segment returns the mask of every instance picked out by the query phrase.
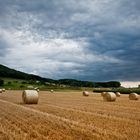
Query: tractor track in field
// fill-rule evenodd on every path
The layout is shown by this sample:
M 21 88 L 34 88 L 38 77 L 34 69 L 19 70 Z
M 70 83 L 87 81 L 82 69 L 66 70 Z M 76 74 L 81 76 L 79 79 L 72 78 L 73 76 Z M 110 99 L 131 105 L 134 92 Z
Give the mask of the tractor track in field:
M 59 140 L 64 139 L 73 140 L 77 139 L 86 140 L 99 140 L 97 139 L 104 140 L 108 139 L 111 140 L 138 140 L 140 136 L 140 112 L 139 105 L 140 107 L 140 102 L 129 102 L 125 95 L 121 98 L 115 103 L 105 103 L 100 100 L 101 97 L 92 95 L 87 98 L 81 97 L 79 93 L 76 93 L 76 95 L 69 95 L 64 93 L 55 95 L 40 93 L 40 99 L 39 104 L 35 105 L 26 105 L 21 103 L 21 92 L 15 91 L 10 93 L 1 95 L 0 98 L 0 140 L 30 140 L 34 139 L 39 140 Z M 125 104 L 125 106 L 122 105 Z
M 58 122 L 58 125 L 61 121 L 62 122 L 68 126 L 72 129 L 78 128 L 81 132 L 84 132 L 84 134 L 88 134 L 87 139 L 89 135 L 90 134 L 92 138 L 96 137 L 100 138 L 100 135 L 107 135 L 107 133 L 109 137 L 110 133 L 109 131 L 103 131 L 103 129 L 95 127 L 91 125 L 89 125 L 75 121 L 71 120 L 61 117 L 51 114 L 42 112 L 38 110 L 33 109 L 28 107 L 23 106 L 14 104 L 15 103 L 7 102 L 9 101 L 0 100 L 0 104 L 6 104 L 7 108 L 9 104 L 11 106 L 15 107 L 13 108 L 17 108 L 16 111 L 17 113 L 18 111 L 18 115 L 14 115 L 14 110 L 12 114 L 11 110 L 9 113 L 8 110 L 2 110 L 3 113 L 1 115 L 2 117 L 3 115 L 6 120 L 5 122 L 5 126 L 8 126 L 9 133 L 10 135 L 11 133 L 12 137 L 16 136 L 16 134 L 24 133 L 21 137 L 24 135 L 27 135 L 28 131 L 34 133 L 32 132 L 37 133 L 33 135 L 37 136 L 42 135 L 38 129 L 37 128 L 37 132 L 31 131 L 36 129 L 33 128 L 36 128 L 36 123 L 35 125 L 32 121 L 36 119 L 37 121 L 42 120 L 39 122 L 44 121 L 43 118 L 46 118 L 48 122 L 49 119 L 54 120 Z M 24 110 L 25 112 L 26 110 L 27 116 L 25 115 L 23 116 L 28 118 L 27 120 L 19 115 L 19 113 L 23 115 Z M 115 133 L 111 133 L 112 137 L 117 138 L 119 134 Z M 118 138 L 122 139 L 126 136 L 121 136 Z M 29 112 L 32 114 L 36 114 L 30 116 L 29 113 Z M 43 135 L 44 139 L 46 137 L 48 137 Z M 63 124 L 60 124 L 60 128 L 61 126 Z M 56 128 L 53 128 L 53 132 L 54 130 Z M 10 127 L 11 129 L 10 131 L 9 129 Z M 46 129 L 46 127 L 43 128 Z M 28 130 L 27 128 L 28 125 Z M 52 123 L 54 123 L 53 121 Z M 13 134 L 12 132 L 13 130 Z M 2 108 L 2 105 L 1 106 Z

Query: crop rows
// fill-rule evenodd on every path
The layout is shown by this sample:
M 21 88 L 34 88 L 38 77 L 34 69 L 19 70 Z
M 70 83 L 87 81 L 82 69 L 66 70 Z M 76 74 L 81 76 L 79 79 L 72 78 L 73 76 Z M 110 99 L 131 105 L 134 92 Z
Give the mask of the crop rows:
M 138 140 L 140 137 L 140 101 L 132 101 L 128 100 L 128 95 L 123 95 L 114 102 L 104 102 L 99 94 L 91 93 L 89 97 L 85 97 L 79 92 L 61 92 L 51 93 L 43 91 L 39 93 L 40 98 L 39 100 L 39 104 L 35 105 L 28 105 L 22 104 L 21 91 L 8 91 L 0 95 L 0 139 L 14 139 L 18 140 L 29 139 L 53 139 L 51 140 L 58 139 L 81 139 L 108 140 L 106 139 L 117 140 Z

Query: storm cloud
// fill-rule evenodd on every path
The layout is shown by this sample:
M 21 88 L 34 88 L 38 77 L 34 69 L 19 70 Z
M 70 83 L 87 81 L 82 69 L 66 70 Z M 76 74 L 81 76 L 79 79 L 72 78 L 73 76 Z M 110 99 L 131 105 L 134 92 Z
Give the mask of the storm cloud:
M 1 7 L 0 10 L 0 63 L 13 68 L 26 72 L 40 75 L 41 76 L 57 79 L 68 78 L 74 78 L 82 80 L 99 81 L 108 81 L 112 80 L 127 81 L 140 81 L 140 67 L 139 63 L 140 59 L 140 0 L 116 0 L 118 1 L 110 0 L 78 0 L 68 0 L 70 1 L 62 0 L 23 0 L 25 1 L 17 0 L 5 0 L 0 2 Z

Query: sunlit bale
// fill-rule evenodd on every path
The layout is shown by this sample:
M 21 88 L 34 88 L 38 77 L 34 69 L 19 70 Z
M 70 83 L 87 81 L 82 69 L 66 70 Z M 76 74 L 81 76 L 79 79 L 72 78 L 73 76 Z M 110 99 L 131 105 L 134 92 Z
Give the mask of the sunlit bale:
M 129 95 L 129 99 L 132 100 L 138 100 L 139 99 L 139 95 L 136 93 L 130 93 Z
M 116 94 L 112 92 L 106 92 L 103 97 L 103 100 L 106 101 L 115 101 L 116 99 Z
M 25 104 L 38 104 L 39 96 L 37 91 L 35 90 L 24 90 L 22 94 L 22 99 Z
M 120 92 L 117 92 L 115 93 L 117 97 L 120 97 L 121 96 Z
M 83 91 L 83 96 L 89 96 L 89 92 L 87 91 Z
M 54 93 L 54 90 L 51 89 L 50 92 L 53 93 Z
M 38 92 L 41 90 L 39 89 L 35 90 Z
M 0 93 L 2 93 L 2 89 L 0 89 Z
M 38 93 L 40 91 L 38 87 L 34 88 Z
M 101 96 L 103 97 L 107 92 L 101 92 Z
M 6 91 L 4 87 L 2 90 L 2 92 L 5 92 Z

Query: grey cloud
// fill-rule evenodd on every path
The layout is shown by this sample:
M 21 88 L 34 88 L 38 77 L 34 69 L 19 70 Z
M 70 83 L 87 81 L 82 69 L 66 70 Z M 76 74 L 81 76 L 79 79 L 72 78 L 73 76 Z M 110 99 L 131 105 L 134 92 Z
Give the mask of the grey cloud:
M 6 56 L 6 53 L 7 55 L 9 51 L 8 48 L 10 47 L 6 40 L 0 35 L 0 58 L 4 58 L 2 57 Z
M 71 54 L 75 56 L 70 57 L 66 55 L 66 50 L 57 56 L 51 54 L 45 53 L 48 51 L 46 46 L 49 44 L 43 44 L 46 48 L 46 52 L 32 55 L 33 59 L 36 55 L 41 61 L 43 57 L 45 61 L 48 59 L 54 61 L 57 59 L 60 63 L 58 65 L 57 72 L 53 73 L 51 69 L 47 71 L 44 66 L 44 70 L 40 70 L 43 68 L 40 65 L 32 68 L 32 69 L 23 66 L 19 66 L 27 72 L 36 70 L 38 74 L 40 74 L 46 77 L 50 75 L 54 78 L 74 78 L 86 80 L 104 81 L 107 80 L 140 80 L 140 73 L 139 68 L 140 54 L 139 56 L 140 48 L 140 32 L 139 34 L 140 26 L 140 0 L 120 0 L 116 1 L 112 0 L 105 0 L 101 1 L 95 0 L 81 0 L 77 2 L 77 0 L 68 0 L 70 1 L 62 0 L 58 1 L 54 0 L 51 1 L 47 0 L 29 0 L 31 1 L 26 0 L 22 1 L 18 0 L 9 1 L 11 0 L 0 1 L 1 8 L 0 9 L 0 29 L 6 30 L 10 33 L 15 31 L 19 34 L 20 31 L 25 33 L 25 36 L 21 37 L 18 35 L 11 37 L 14 40 L 18 39 L 19 47 L 23 47 L 26 43 L 28 36 L 26 38 L 26 32 L 29 32 L 29 39 L 32 40 L 32 43 L 37 42 L 40 46 L 43 41 L 47 43 L 46 39 L 52 39 L 60 38 L 64 40 L 67 39 L 72 40 L 76 42 L 80 42 L 80 39 L 84 40 L 82 43 L 86 43 L 86 47 L 82 50 L 85 54 L 89 54 L 95 56 L 104 57 L 109 57 L 112 59 L 117 60 L 112 62 L 107 59 L 107 61 L 91 61 L 87 62 L 75 57 L 77 53 Z M 6 54 L 14 55 L 13 59 L 18 57 L 15 57 L 16 54 L 19 57 L 15 52 L 15 54 L 8 51 L 9 39 L 5 40 L 1 37 L 0 44 L 0 56 L 5 57 L 5 61 L 7 61 L 5 55 Z M 59 65 L 65 66 L 66 61 L 67 62 L 75 63 L 79 66 L 61 68 Z M 17 61 L 18 60 L 13 60 L 10 65 L 15 66 Z M 20 59 L 21 63 L 26 65 L 26 61 Z M 56 45 L 60 45 L 61 49 L 62 44 L 53 43 Z M 17 49 L 16 43 L 13 48 Z M 92 57 L 92 59 L 98 59 L 98 58 Z M 3 58 L 1 62 L 5 63 Z M 79 56 L 82 54 L 77 54 Z M 30 43 L 26 45 L 30 45 Z M 31 62 L 35 63 L 34 61 Z M 46 63 L 43 64 L 47 65 Z

